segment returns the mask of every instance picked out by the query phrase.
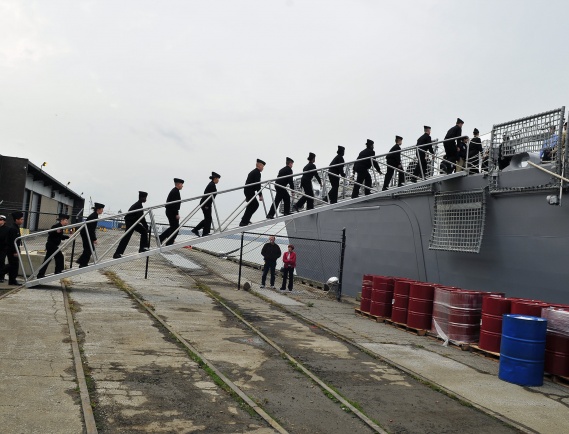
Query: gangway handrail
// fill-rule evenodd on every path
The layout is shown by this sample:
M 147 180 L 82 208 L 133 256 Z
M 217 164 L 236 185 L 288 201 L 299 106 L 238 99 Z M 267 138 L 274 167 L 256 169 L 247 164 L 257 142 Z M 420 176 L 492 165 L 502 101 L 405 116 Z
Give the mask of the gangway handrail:
M 43 281 L 49 277 L 37 279 L 37 275 L 42 267 L 68 246 L 83 230 L 86 234 L 93 263 L 81 268 L 91 268 L 95 265 L 108 262 L 103 261 L 115 245 L 134 230 L 134 226 L 149 215 L 151 228 L 155 236 L 156 246 L 151 252 L 168 251 L 173 246 L 186 245 L 187 241 L 165 245 L 172 239 L 176 237 L 192 217 L 210 201 L 215 211 L 218 224 L 217 231 L 214 224 L 214 235 L 219 235 L 231 231 L 241 232 L 244 228 L 229 228 L 242 210 L 243 204 L 247 205 L 254 200 L 266 190 L 270 192 L 272 205 L 275 205 L 272 187 L 292 192 L 297 195 L 308 198 L 321 204 L 316 211 L 312 210 L 303 211 L 302 216 L 346 205 L 347 202 L 357 202 L 370 199 L 369 192 L 374 197 L 381 193 L 377 177 L 374 169 L 375 188 L 360 183 L 353 179 L 330 172 L 331 168 L 345 167 L 347 172 L 354 176 L 353 167 L 355 163 L 364 161 L 377 162 L 380 167 L 388 167 L 399 173 L 403 172 L 409 175 L 415 183 L 411 188 L 428 185 L 450 176 L 448 175 L 436 176 L 433 170 L 431 178 L 427 181 L 421 163 L 417 161 L 421 168 L 421 177 L 415 175 L 402 168 L 396 168 L 380 160 L 392 154 L 419 156 L 421 152 L 432 156 L 431 165 L 437 160 L 450 162 L 437 154 L 437 144 L 456 140 L 467 136 L 460 136 L 432 142 L 428 144 L 435 147 L 433 154 L 415 145 L 400 150 L 372 156 L 284 176 L 178 200 L 112 215 L 106 216 L 103 220 L 114 220 L 135 213 L 143 213 L 141 217 L 100 255 L 95 250 L 86 225 L 102 220 L 99 218 L 76 223 L 58 228 L 40 231 L 18 237 L 16 241 L 21 240 L 27 255 L 31 273 L 29 277 L 25 271 L 20 249 L 17 249 L 20 264 L 26 283 Z M 325 189 L 325 174 L 335 176 L 343 181 L 344 193 L 346 185 L 363 187 L 366 194 L 362 197 L 342 200 L 336 204 L 330 204 L 315 195 L 309 195 L 304 192 L 296 191 L 276 182 L 292 178 L 294 179 L 310 173 L 322 173 L 321 181 Z M 57 230 L 71 230 L 77 229 L 71 238 L 60 245 L 56 251 L 43 261 L 41 265 L 34 269 L 28 249 L 27 241 L 32 237 L 36 238 Z M 159 240 L 155 211 L 174 204 L 181 204 L 197 200 L 201 201 L 185 217 L 180 219 L 179 226 L 163 241 Z M 252 188 L 259 187 L 254 196 L 248 201 L 243 199 L 238 205 L 222 223 L 216 205 L 218 196 L 244 189 L 246 187 Z M 288 220 L 295 217 L 289 215 L 279 216 L 275 206 L 275 214 L 277 218 L 271 221 Z M 407 190 L 411 187 L 401 187 L 397 190 Z M 137 255 L 129 255 L 138 257 L 146 252 L 142 252 Z M 268 223 L 264 220 L 261 227 Z M 469 172 L 465 170 L 461 177 Z M 391 189 L 389 196 L 395 191 Z M 464 166 L 468 165 L 467 158 Z M 207 199 L 202 202 L 203 197 Z

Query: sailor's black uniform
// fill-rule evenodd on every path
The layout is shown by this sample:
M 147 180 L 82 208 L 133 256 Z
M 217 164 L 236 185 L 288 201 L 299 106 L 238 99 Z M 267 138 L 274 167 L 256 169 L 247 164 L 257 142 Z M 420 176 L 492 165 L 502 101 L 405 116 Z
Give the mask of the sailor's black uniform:
M 280 170 L 279 171 L 277 177 L 282 179 L 275 181 L 276 186 L 277 184 L 274 203 L 271 207 L 268 214 L 268 218 L 273 218 L 276 212 L 276 208 L 278 208 L 281 201 L 284 203 L 284 215 L 290 215 L 290 207 L 291 201 L 289 192 L 284 188 L 280 188 L 279 186 L 288 187 L 294 191 L 293 172 L 292 168 L 287 165 Z
M 372 166 L 372 161 L 369 157 L 375 156 L 375 152 L 372 147 L 374 142 L 368 139 L 367 148 L 360 152 L 357 159 L 366 159 L 362 161 L 357 161 L 354 163 L 353 170 L 357 175 L 356 182 L 359 184 L 363 184 L 366 186 L 365 191 L 365 195 L 369 195 L 371 192 L 370 188 L 372 184 L 371 176 L 369 170 Z M 357 198 L 359 194 L 360 185 L 354 185 L 351 198 Z M 382 173 L 381 169 L 377 161 L 373 158 L 373 166 L 381 175 Z
M 312 183 L 312 179 L 316 178 L 319 184 L 322 185 L 321 179 L 316 170 L 315 163 L 309 162 L 303 169 L 303 174 L 301 178 L 301 186 L 307 196 L 302 196 L 296 204 L 295 207 L 298 210 L 302 208 L 306 202 L 307 206 L 307 210 L 314 209 L 314 199 L 311 198 L 314 197 L 314 193 Z
M 46 244 L 45 260 L 47 260 L 38 273 L 37 278 L 41 278 L 45 276 L 46 271 L 50 261 L 49 258 L 56 252 L 62 241 L 70 238 L 62 232 L 62 225 L 59 221 L 50 228 L 56 230 L 49 232 Z M 55 274 L 61 273 L 64 269 L 64 257 L 61 251 L 58 251 L 53 258 L 55 262 Z
M 253 185 L 248 185 L 261 182 L 261 171 L 255 167 L 248 175 L 245 183 L 246 185 L 244 188 L 244 194 L 247 202 L 249 202 L 243 215 L 239 226 L 245 226 L 249 224 L 252 216 L 256 212 L 259 207 L 259 202 L 255 199 L 255 197 L 261 189 L 261 184 Z

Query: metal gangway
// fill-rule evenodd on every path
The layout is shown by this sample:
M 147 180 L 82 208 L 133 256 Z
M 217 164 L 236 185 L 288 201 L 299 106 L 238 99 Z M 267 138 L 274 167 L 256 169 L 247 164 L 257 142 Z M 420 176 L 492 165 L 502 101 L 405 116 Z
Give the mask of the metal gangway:
M 48 234 L 55 229 L 41 231 L 19 237 L 21 248 L 17 250 L 25 287 L 30 287 L 113 266 L 122 263 L 160 254 L 243 232 L 324 212 L 381 197 L 391 197 L 399 193 L 428 191 L 429 186 L 442 181 L 465 176 L 472 170 L 466 161 L 464 169 L 447 175 L 441 168 L 441 163 L 453 164 L 444 159 L 443 141 L 432 142 L 434 154 L 413 146 L 401 150 L 401 168 L 390 166 L 385 159 L 389 153 L 352 161 L 337 165 L 316 169 L 322 181 L 322 188 L 313 196 L 308 196 L 301 190 L 278 186 L 276 182 L 285 178 L 276 178 L 249 185 L 258 185 L 264 199 L 253 218 L 264 212 L 264 217 L 260 220 L 243 227 L 238 226 L 236 221 L 250 201 L 257 200 L 257 194 L 249 201 L 243 199 L 243 186 L 218 191 L 215 199 L 211 193 L 169 203 L 181 203 L 179 228 L 161 242 L 159 236 L 167 224 L 157 222 L 157 217 L 164 212 L 167 203 L 129 212 L 104 217 L 97 220 L 98 224 L 102 221 L 113 222 L 113 227 L 128 214 L 142 211 L 143 215 L 130 228 L 119 236 L 118 231 L 110 230 L 100 235 L 96 249 L 89 243 L 91 258 L 88 265 L 80 268 L 74 265 L 58 274 L 50 274 L 37 279 L 38 272 L 46 262 L 51 261 L 58 252 L 69 255 L 82 230 L 87 231 L 86 224 L 94 221 L 85 221 L 60 228 L 70 233 L 69 239 L 63 241 L 56 252 L 34 265 L 33 256 L 41 256 Z M 149 219 L 150 245 L 147 251 L 128 253 L 117 259 L 112 257 L 119 242 L 143 219 Z M 285 188 L 291 195 L 291 212 L 294 200 L 304 196 L 314 200 L 314 209 L 283 215 L 277 206 L 274 219 L 266 218 L 268 208 L 275 202 L 276 188 Z M 357 182 L 353 164 L 367 159 L 377 161 L 382 171 L 381 175 L 374 169 L 372 161 L 372 184 L 369 195 L 364 194 L 366 186 Z M 201 208 L 210 203 L 212 208 L 213 230 L 208 236 L 199 237 L 190 231 L 189 223 L 197 218 L 201 219 Z M 337 177 L 340 181 L 337 203 L 331 204 L 324 200 L 330 188 L 331 177 Z M 218 208 L 219 202 L 232 200 L 237 204 L 226 218 L 221 218 Z M 385 173 L 389 167 L 395 172 L 388 189 L 382 192 Z M 427 166 L 424 173 L 422 165 L 418 163 L 420 153 L 426 154 Z M 359 197 L 351 198 L 352 189 L 357 185 L 361 188 Z M 345 176 L 334 174 L 331 169 L 343 166 Z M 304 173 L 292 174 L 296 186 Z M 403 186 L 397 186 L 400 172 L 405 182 Z M 138 239 L 131 239 L 130 246 L 136 246 Z M 170 245 L 166 244 L 175 237 L 175 242 Z M 236 201 L 232 196 L 240 195 Z M 200 203 L 205 196 L 205 201 Z

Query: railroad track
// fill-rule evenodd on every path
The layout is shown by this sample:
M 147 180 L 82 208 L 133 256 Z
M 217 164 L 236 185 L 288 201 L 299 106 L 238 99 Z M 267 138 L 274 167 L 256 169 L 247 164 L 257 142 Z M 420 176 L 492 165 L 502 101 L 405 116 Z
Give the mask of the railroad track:
M 71 331 L 77 328 L 77 356 L 81 360 L 80 367 L 86 371 L 84 385 L 80 382 L 87 433 L 146 430 L 150 427 L 182 431 L 184 426 L 202 426 L 208 432 L 224 432 L 222 426 L 234 423 L 229 431 L 260 432 L 458 432 L 477 432 L 481 423 L 496 433 L 516 431 L 502 423 L 430 388 L 322 330 L 287 313 L 246 292 L 233 290 L 218 276 L 211 274 L 188 281 L 188 274 L 169 271 L 168 282 L 151 283 L 137 278 L 128 270 L 118 268 L 104 276 L 95 273 L 73 283 L 64 292 Z M 210 386 L 204 388 L 216 398 L 204 406 L 186 413 L 179 410 L 180 404 L 190 406 L 201 399 L 184 393 L 196 384 L 206 383 L 205 372 L 209 374 Z M 91 406 L 94 410 L 93 423 L 88 423 Z M 180 412 L 178 421 L 171 421 L 174 412 Z M 174 399 L 168 400 L 170 394 L 179 394 Z M 165 266 L 156 261 L 154 267 Z

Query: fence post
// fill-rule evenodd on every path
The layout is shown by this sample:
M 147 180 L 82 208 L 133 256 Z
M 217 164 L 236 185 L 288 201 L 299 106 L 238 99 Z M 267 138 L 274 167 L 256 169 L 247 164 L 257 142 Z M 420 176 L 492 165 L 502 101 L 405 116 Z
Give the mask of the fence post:
M 148 233 L 146 236 L 147 236 L 148 243 L 147 241 L 147 247 L 150 248 L 150 243 L 152 231 L 152 225 L 150 225 Z M 145 277 L 143 278 L 147 279 L 148 277 L 149 260 L 149 256 L 146 257 L 145 272 Z
M 242 232 L 241 235 L 240 253 L 239 266 L 238 279 L 238 283 L 237 290 L 239 290 L 241 289 L 241 285 L 242 265 L 243 250 L 244 240 L 244 232 Z
M 342 286 L 343 278 L 344 258 L 345 254 L 346 238 L 346 228 L 343 228 L 342 231 L 341 252 L 340 261 L 339 280 L 338 291 L 337 300 L 341 302 Z

